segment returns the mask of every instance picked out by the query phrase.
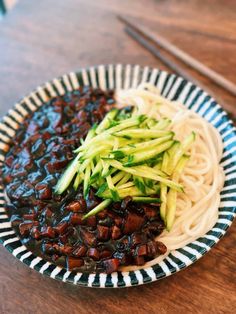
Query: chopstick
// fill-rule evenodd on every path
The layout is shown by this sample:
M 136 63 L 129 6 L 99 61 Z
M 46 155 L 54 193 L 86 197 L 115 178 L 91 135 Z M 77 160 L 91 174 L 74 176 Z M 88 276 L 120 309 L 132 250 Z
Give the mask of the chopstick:
M 134 39 L 139 43 L 156 57 L 159 59 L 166 65 L 171 69 L 184 78 L 192 82 L 196 85 L 200 85 L 201 88 L 201 83 L 190 75 L 180 66 L 161 53 L 159 50 L 146 39 L 133 29 L 129 27 L 125 28 L 126 33 Z
M 128 17 L 118 16 L 119 19 L 127 26 L 134 31 L 135 31 L 143 36 L 147 39 L 166 50 L 167 51 L 182 61 L 186 64 L 190 66 L 213 81 L 218 85 L 222 87 L 229 92 L 234 95 L 236 95 L 236 85 L 219 74 L 213 70 L 209 68 L 174 45 L 167 40 L 163 37 L 152 31 L 144 26 L 138 25 L 131 21 Z M 180 67 L 179 70 L 184 71 Z

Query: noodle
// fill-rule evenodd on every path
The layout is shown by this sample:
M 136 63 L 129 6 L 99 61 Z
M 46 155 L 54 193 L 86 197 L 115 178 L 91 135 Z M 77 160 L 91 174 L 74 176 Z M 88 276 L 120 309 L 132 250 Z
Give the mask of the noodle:
M 184 193 L 178 193 L 176 215 L 174 224 L 170 232 L 165 230 L 161 235 L 156 238 L 167 246 L 168 250 L 167 254 L 158 257 L 146 263 L 145 266 L 151 266 L 161 261 L 173 250 L 183 247 L 189 243 L 206 234 L 216 224 L 218 217 L 218 209 L 220 202 L 220 192 L 223 186 L 224 180 L 223 168 L 219 164 L 222 156 L 223 148 L 223 144 L 220 135 L 216 129 L 199 115 L 192 111 L 187 109 L 184 105 L 174 101 L 172 102 L 161 96 L 157 88 L 148 83 L 144 83 L 136 89 L 121 90 L 117 92 L 117 97 L 119 108 L 128 105 L 134 106 L 135 114 L 145 114 L 151 117 L 160 118 L 166 117 L 172 119 L 170 130 L 174 131 L 178 140 L 182 140 L 193 131 L 196 133 L 196 139 L 189 150 L 190 158 L 180 178 L 180 182 L 184 187 Z M 126 271 L 134 270 L 142 268 L 137 266 L 127 266 L 120 269 Z

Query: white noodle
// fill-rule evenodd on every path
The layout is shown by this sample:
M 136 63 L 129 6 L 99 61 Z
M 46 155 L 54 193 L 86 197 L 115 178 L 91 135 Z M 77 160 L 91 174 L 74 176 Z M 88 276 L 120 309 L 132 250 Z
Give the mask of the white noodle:
M 174 224 L 170 232 L 165 231 L 155 239 L 162 242 L 167 246 L 168 250 L 167 254 L 158 257 L 146 263 L 145 267 L 153 265 L 164 259 L 170 251 L 183 247 L 187 244 L 206 234 L 216 224 L 218 217 L 218 209 L 220 202 L 220 192 L 223 186 L 224 178 L 223 168 L 218 164 L 221 159 L 223 150 L 223 144 L 220 135 L 216 129 L 199 115 L 177 102 L 172 102 L 161 96 L 157 88 L 148 83 L 144 83 L 136 89 L 120 90 L 117 94 L 117 100 L 120 107 L 131 105 L 136 107 L 136 114 L 145 114 L 151 117 L 159 118 L 166 117 L 170 118 L 172 122 L 170 129 L 175 132 L 176 138 L 180 141 L 193 131 L 197 134 L 196 139 L 189 151 L 191 155 L 190 159 L 186 166 L 180 179 L 180 183 L 184 185 L 185 193 L 178 193 L 176 215 Z M 144 267 L 132 266 L 120 267 L 125 271 L 140 269 Z

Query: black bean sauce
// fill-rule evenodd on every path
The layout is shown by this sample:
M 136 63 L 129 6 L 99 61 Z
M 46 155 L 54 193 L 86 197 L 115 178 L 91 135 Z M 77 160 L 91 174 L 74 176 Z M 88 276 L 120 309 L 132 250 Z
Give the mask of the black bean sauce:
M 26 119 L 17 131 L 6 156 L 5 163 L 1 171 L 6 194 L 11 202 L 7 207 L 12 223 L 24 244 L 32 250 L 46 259 L 69 269 L 80 269 L 84 271 L 103 271 L 110 273 L 117 270 L 120 265 L 128 265 L 132 264 L 141 265 L 158 255 L 166 252 L 166 247 L 153 239 L 162 232 L 164 226 L 159 214 L 159 207 L 154 205 L 134 204 L 129 196 L 120 203 L 113 203 L 105 210 L 96 215 L 82 221 L 82 216 L 102 201 L 95 195 L 96 191 L 91 189 L 87 200 L 83 198 L 82 190 L 75 191 L 71 187 L 61 196 L 54 193 L 55 186 L 61 174 L 70 161 L 74 158 L 73 150 L 78 147 L 92 125 L 101 121 L 105 115 L 115 103 L 112 91 L 104 92 L 99 89 L 92 89 L 85 87 L 51 100 Z

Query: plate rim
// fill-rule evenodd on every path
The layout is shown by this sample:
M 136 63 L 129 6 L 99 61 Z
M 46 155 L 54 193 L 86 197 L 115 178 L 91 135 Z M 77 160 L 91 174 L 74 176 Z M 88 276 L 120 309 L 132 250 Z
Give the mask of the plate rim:
M 194 241 L 180 249 L 176 250 L 166 257 L 170 258 L 152 266 L 144 267 L 139 270 L 125 272 L 121 271 L 110 274 L 89 274 L 68 271 L 35 255 L 22 244 L 15 232 L 11 227 L 4 227 L 10 225 L 4 207 L 3 190 L 1 185 L 0 194 L 0 241 L 7 250 L 19 260 L 33 269 L 51 278 L 81 286 L 100 288 L 119 288 L 140 285 L 158 280 L 171 275 L 174 273 L 186 268 L 198 260 L 208 252 L 223 236 L 232 223 L 236 212 L 236 189 L 233 190 L 235 199 L 229 200 L 234 204 L 230 213 L 223 215 L 226 218 L 221 218 L 225 223 L 219 228 L 213 227 L 209 232 L 204 235 L 203 240 L 209 233 L 210 238 L 206 245 L 198 246 L 198 250 L 190 247 L 187 253 L 183 252 L 186 247 L 193 244 L 199 240 Z M 232 144 L 236 147 L 236 130 L 232 122 L 222 107 L 203 89 L 191 82 L 175 74 L 164 71 L 157 68 L 126 64 L 109 64 L 107 65 L 99 65 L 83 68 L 58 77 L 44 83 L 35 88 L 33 91 L 22 97 L 20 101 L 1 118 L 0 125 L 0 167 L 4 160 L 4 153 L 2 148 L 5 143 L 6 137 L 10 138 L 17 120 L 18 114 L 22 119 L 29 114 L 27 110 L 34 111 L 47 101 L 43 95 L 44 93 L 49 99 L 53 97 L 74 89 L 81 79 L 86 83 L 86 74 L 88 83 L 95 88 L 98 83 L 107 87 L 111 87 L 109 81 L 112 77 L 114 87 L 118 88 L 125 84 L 126 80 L 134 85 L 144 76 L 144 70 L 148 74 L 149 82 L 153 77 L 156 84 L 158 84 L 161 74 L 164 78 L 164 82 L 172 80 L 167 91 L 167 97 L 171 91 L 175 98 L 181 83 L 184 89 L 188 85 L 189 90 L 193 89 L 190 94 L 186 94 L 185 101 L 191 96 L 195 89 L 207 98 L 207 103 L 209 108 L 214 111 L 219 112 L 235 138 Z M 231 152 L 231 157 L 227 158 L 236 162 L 236 150 Z M 218 229 L 218 235 L 211 235 L 213 228 Z M 179 80 L 178 88 L 172 91 L 173 85 Z M 236 180 L 236 171 L 232 170 L 233 176 Z M 104 78 L 100 81 L 100 74 Z M 177 256 L 171 254 L 177 252 Z M 196 251 L 197 255 L 192 254 Z M 220 218 L 218 217 L 217 224 Z

